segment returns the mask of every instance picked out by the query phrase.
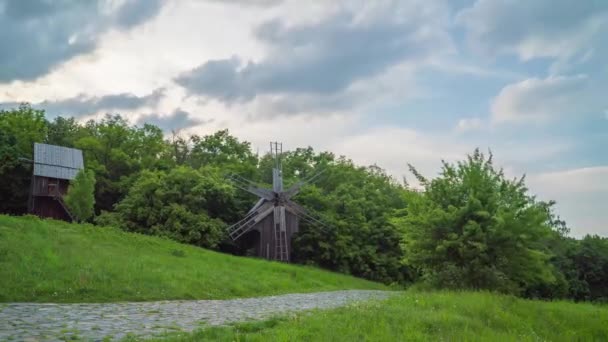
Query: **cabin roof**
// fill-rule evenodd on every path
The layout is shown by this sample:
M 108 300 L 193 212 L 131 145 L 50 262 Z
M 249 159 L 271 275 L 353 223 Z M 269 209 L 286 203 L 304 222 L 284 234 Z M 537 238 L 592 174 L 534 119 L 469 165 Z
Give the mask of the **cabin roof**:
M 70 180 L 75 178 L 76 175 L 79 170 L 84 168 L 83 158 L 81 150 L 59 146 L 38 143 L 34 143 L 34 176 L 38 176 Z

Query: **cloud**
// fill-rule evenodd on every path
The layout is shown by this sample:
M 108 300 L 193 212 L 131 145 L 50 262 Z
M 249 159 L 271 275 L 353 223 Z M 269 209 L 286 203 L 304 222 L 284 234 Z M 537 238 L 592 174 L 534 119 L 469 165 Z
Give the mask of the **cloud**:
M 602 207 L 608 197 L 608 166 L 590 167 L 549 172 L 531 175 L 526 179 L 531 190 L 539 195 L 542 200 L 557 200 L 557 213 L 570 223 L 573 235 L 580 238 L 585 234 L 591 234 L 608 235 L 608 212 Z
M 213 119 L 207 120 L 192 117 L 189 113 L 179 108 L 178 108 L 168 115 L 161 115 L 157 113 L 153 113 L 142 115 L 137 119 L 136 124 L 141 125 L 146 124 L 151 124 L 161 128 L 166 133 L 174 131 L 177 132 L 185 128 L 188 128 L 199 125 L 213 122 Z
M 247 62 L 238 57 L 209 61 L 177 77 L 175 81 L 191 94 L 215 99 L 228 104 L 250 101 L 260 95 L 310 95 L 318 97 L 332 97 L 348 89 L 353 83 L 374 77 L 405 61 L 421 61 L 432 55 L 451 49 L 451 41 L 445 30 L 442 9 L 428 3 L 414 4 L 390 3 L 384 7 L 374 3 L 357 9 L 342 7 L 337 11 L 315 22 L 305 22 L 291 25 L 279 19 L 270 20 L 256 28 L 255 37 L 268 48 L 267 56 L 256 62 Z
M 72 117 L 80 117 L 101 112 L 108 112 L 126 110 L 132 110 L 144 107 L 155 107 L 163 96 L 165 90 L 159 89 L 146 96 L 139 97 L 133 94 L 129 93 L 114 94 L 102 96 L 89 96 L 82 94 L 75 97 L 53 101 L 46 100 L 41 102 L 32 104 L 34 108 L 45 110 L 48 118 L 59 116 Z M 20 102 L 12 102 L 8 103 L 1 103 L 0 107 L 9 108 L 18 106 Z
M 279 4 L 284 1 L 282 0 L 207 0 L 210 2 L 215 2 L 225 4 L 241 6 L 252 6 L 269 7 L 274 6 Z
M 161 0 L 128 0 L 120 2 L 104 0 L 90 1 L 69 1 L 65 0 L 51 1 L 42 0 L 18 1 L 0 0 L 0 44 L 3 48 L 3 52 L 0 56 L 0 83 L 15 80 L 31 80 L 47 73 L 53 68 L 75 56 L 93 51 L 100 35 L 113 27 L 126 29 L 139 24 L 156 14 L 161 6 Z
M 241 78 L 237 69 L 241 63 L 236 56 L 230 59 L 220 60 L 212 60 L 188 72 L 183 74 L 176 79 L 177 83 L 184 87 L 194 94 L 202 94 L 213 98 L 217 98 L 225 102 L 232 102 L 242 98 L 250 99 L 253 95 L 253 89 L 249 89 L 250 85 L 244 84 L 248 81 Z
M 131 0 L 124 3 L 114 15 L 114 22 L 119 26 L 125 28 L 129 28 L 144 22 L 148 19 L 155 16 L 159 11 L 162 6 L 162 0 Z
M 485 125 L 483 120 L 479 118 L 473 117 L 469 118 L 463 118 L 459 120 L 456 127 L 456 131 L 460 133 L 468 132 L 469 131 L 478 130 L 484 127 Z
M 579 116 L 601 116 L 601 110 L 608 104 L 601 92 L 605 87 L 583 75 L 576 75 L 572 76 L 550 76 L 546 78 L 531 78 L 505 86 L 491 104 L 492 120 L 497 123 L 506 122 L 539 122 L 567 118 L 575 118 Z
M 604 39 L 607 27 L 606 22 L 608 14 L 608 2 L 602 1 L 593 1 L 573 2 L 569 0 L 504 1 L 478 0 L 474 5 L 459 12 L 455 21 L 466 28 L 469 42 L 478 50 L 491 55 L 504 53 L 517 55 L 523 60 L 544 57 L 569 58 L 581 52 L 585 54 L 594 44 L 594 38 Z
M 552 191 L 583 194 L 593 192 L 608 193 L 608 166 L 599 166 L 595 167 L 591 167 L 543 173 L 531 178 L 536 184 L 545 188 L 548 193 Z
M 435 176 L 441 165 L 441 160 L 453 161 L 461 159 L 473 150 L 469 145 L 454 141 L 451 137 L 416 131 L 412 129 L 389 126 L 381 126 L 356 134 L 346 135 L 331 145 L 329 150 L 343 154 L 360 164 L 367 165 L 377 164 L 398 179 L 404 176 L 409 176 L 408 163 L 413 165 L 426 176 L 430 178 Z M 412 186 L 417 184 L 413 177 L 408 177 L 408 181 L 412 181 Z

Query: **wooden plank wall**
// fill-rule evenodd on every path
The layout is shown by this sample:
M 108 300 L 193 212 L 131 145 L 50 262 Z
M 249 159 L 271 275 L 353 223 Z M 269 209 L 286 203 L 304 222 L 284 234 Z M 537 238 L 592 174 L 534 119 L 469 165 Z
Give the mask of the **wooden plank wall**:
M 65 193 L 66 195 L 69 184 L 69 180 L 50 178 L 46 177 L 34 176 L 32 191 L 33 196 L 52 196 L 51 191 L 53 188 L 52 184 L 56 184 L 55 186 L 63 196 Z
M 275 258 L 275 233 L 273 225 L 273 216 L 271 213 L 254 228 L 259 232 L 259 243 L 256 248 L 256 255 L 263 258 L 274 260 Z M 288 245 L 288 249 L 290 256 L 292 253 L 292 238 L 298 231 L 298 218 L 294 215 L 286 211 L 286 224 Z
M 31 213 L 40 217 L 47 218 L 51 218 L 59 220 L 70 221 L 70 218 L 65 211 L 61 205 L 61 204 L 51 197 L 41 196 L 37 196 L 33 198 L 33 202 L 31 210 Z

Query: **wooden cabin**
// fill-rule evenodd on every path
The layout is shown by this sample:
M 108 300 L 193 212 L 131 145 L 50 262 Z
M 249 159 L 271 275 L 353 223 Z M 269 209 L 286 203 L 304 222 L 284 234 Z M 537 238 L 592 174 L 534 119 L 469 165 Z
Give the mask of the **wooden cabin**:
M 84 168 L 82 150 L 46 144 L 34 143 L 33 173 L 28 204 L 28 212 L 41 217 L 58 219 L 72 222 L 73 218 L 63 200 L 63 197 L 67 192 L 70 180 L 74 179 L 79 170 Z

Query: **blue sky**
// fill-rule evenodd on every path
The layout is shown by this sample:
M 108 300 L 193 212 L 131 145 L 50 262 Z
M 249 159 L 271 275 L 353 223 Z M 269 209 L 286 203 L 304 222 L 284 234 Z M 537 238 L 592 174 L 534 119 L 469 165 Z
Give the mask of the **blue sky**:
M 608 44 L 608 2 L 603 0 L 467 1 L 324 1 L 266 0 L 148 1 L 144 0 L 52 1 L 0 1 L 0 102 L 2 108 L 26 101 L 46 110 L 49 120 L 58 115 L 75 116 L 81 121 L 119 111 L 135 124 L 150 122 L 186 134 L 206 134 L 226 127 L 264 152 L 269 140 L 280 140 L 288 147 L 309 146 L 349 156 L 360 164 L 378 164 L 396 177 L 407 176 L 407 163 L 413 163 L 430 177 L 438 172 L 441 160 L 459 160 L 476 147 L 493 151 L 497 163 L 511 176 L 527 175 L 529 189 L 543 199 L 556 199 L 558 213 L 570 224 L 574 237 L 590 233 L 608 236 Z

